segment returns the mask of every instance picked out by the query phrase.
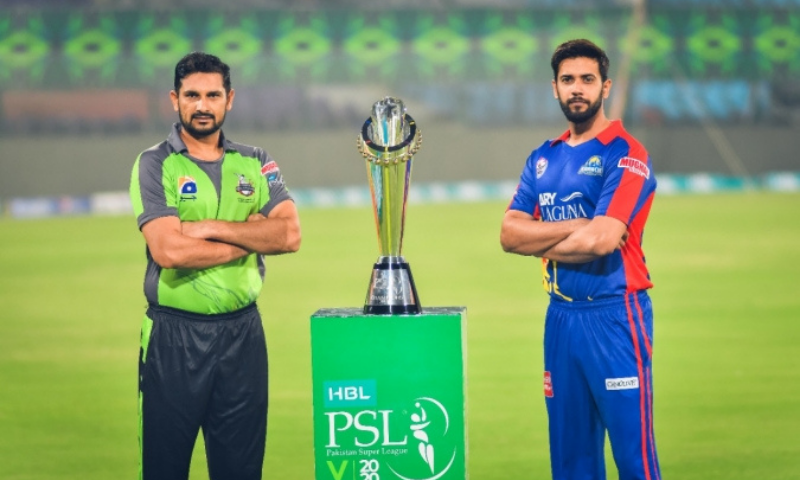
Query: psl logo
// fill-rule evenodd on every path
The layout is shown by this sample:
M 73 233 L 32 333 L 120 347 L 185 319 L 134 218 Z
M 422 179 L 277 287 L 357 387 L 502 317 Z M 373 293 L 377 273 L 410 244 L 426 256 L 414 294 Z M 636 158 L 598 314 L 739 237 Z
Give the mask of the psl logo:
M 391 455 L 392 460 L 381 461 L 371 460 L 369 465 L 374 466 L 367 478 L 373 480 L 379 480 L 383 475 L 379 474 L 379 468 L 386 467 L 400 480 L 438 480 L 450 470 L 456 460 L 457 448 L 449 437 L 451 427 L 449 413 L 442 403 L 432 397 L 418 397 L 415 402 L 406 424 L 402 418 L 405 414 L 388 409 L 362 410 L 357 412 L 341 411 L 325 412 L 328 422 L 327 449 L 335 449 L 339 451 L 366 452 L 370 455 Z M 329 460 L 328 466 L 335 479 L 342 478 L 347 467 L 346 460 L 337 467 Z M 340 390 L 330 389 L 335 385 L 331 381 L 327 393 L 335 396 Z M 357 401 L 358 390 L 352 390 L 353 402 Z M 342 397 L 347 395 L 347 387 L 341 387 Z M 401 465 L 396 462 L 400 457 L 404 458 Z M 361 390 L 362 395 L 368 390 Z
M 415 402 L 415 407 L 419 410 L 412 414 L 410 427 L 413 436 L 417 442 L 417 450 L 421 458 L 430 470 L 431 476 L 418 479 L 405 476 L 401 474 L 389 465 L 389 469 L 398 477 L 403 480 L 436 480 L 443 476 L 452 466 L 456 456 L 455 447 L 447 465 L 438 469 L 436 459 L 437 451 L 437 444 L 446 443 L 436 441 L 445 439 L 449 429 L 449 416 L 445 407 L 435 399 L 427 397 L 420 397 Z M 438 432 L 438 438 L 434 437 Z

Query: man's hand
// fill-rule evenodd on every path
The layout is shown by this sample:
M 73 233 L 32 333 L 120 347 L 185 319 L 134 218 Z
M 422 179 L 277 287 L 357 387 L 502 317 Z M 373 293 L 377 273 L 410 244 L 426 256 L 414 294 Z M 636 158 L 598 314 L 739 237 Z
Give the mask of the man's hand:
M 619 249 L 621 250 L 625 245 L 629 237 L 629 231 L 626 229 L 621 238 L 618 248 Z
M 215 233 L 222 222 L 217 220 L 200 220 L 202 221 L 190 222 L 182 222 L 181 224 L 182 234 L 194 238 L 208 240 L 215 240 L 214 237 Z M 246 222 L 252 222 L 265 220 L 268 218 L 259 212 L 248 216 Z
M 299 219 L 294 202 L 288 200 L 282 202 L 272 209 L 268 217 L 258 213 L 249 215 L 246 221 L 203 220 L 195 222 L 182 222 L 181 227 L 182 234 L 188 237 L 209 241 L 225 243 L 239 247 L 249 252 L 265 255 L 271 255 L 296 252 L 300 246 L 301 239 Z
M 213 238 L 213 224 L 217 220 L 200 220 L 202 221 L 190 222 L 181 222 L 181 228 L 182 234 L 189 237 L 206 240 Z
M 541 257 L 543 253 L 565 239 L 578 229 L 588 224 L 591 220 L 584 218 L 573 219 L 559 222 L 545 222 L 534 219 L 532 215 L 517 210 L 508 210 L 505 215 L 501 227 L 500 243 L 504 251 L 521 255 L 529 255 Z
M 181 223 L 178 217 L 169 216 L 155 219 L 145 224 L 142 228 L 142 232 L 154 261 L 163 268 L 184 268 L 201 269 L 221 265 L 245 256 L 249 254 L 247 250 L 237 246 L 223 243 L 206 241 L 203 230 L 209 226 L 203 222 Z M 192 235 L 187 234 L 188 230 Z
M 612 253 L 616 250 L 623 248 L 629 237 L 626 224 L 615 218 L 601 215 L 595 217 L 587 224 L 577 230 L 545 252 L 542 256 L 549 259 L 565 263 L 586 263 Z

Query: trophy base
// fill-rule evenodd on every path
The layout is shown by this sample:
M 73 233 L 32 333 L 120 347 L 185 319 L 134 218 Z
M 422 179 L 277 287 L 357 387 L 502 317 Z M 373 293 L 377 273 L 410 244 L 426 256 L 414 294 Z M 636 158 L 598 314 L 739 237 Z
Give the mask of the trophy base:
M 364 314 L 384 315 L 405 314 L 417 315 L 421 313 L 421 308 L 418 296 L 409 265 L 402 256 L 382 256 L 374 265 L 364 308 Z

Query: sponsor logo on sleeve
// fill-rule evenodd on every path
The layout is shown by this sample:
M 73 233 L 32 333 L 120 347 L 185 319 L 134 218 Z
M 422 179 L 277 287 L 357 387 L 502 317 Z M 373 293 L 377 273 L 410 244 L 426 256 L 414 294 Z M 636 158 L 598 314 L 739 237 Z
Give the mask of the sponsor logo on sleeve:
M 279 167 L 275 161 L 270 161 L 268 162 L 262 166 L 261 170 L 261 174 L 264 175 L 268 175 L 271 173 L 276 173 L 279 171 Z
M 261 174 L 266 177 L 269 186 L 271 187 L 278 183 L 283 183 L 279 168 L 275 161 L 270 161 L 261 167 Z
M 620 390 L 639 389 L 639 381 L 638 377 L 626 377 L 624 378 L 608 378 L 605 380 L 606 390 Z
M 650 171 L 649 167 L 645 163 L 640 160 L 630 157 L 624 157 L 619 160 L 618 167 L 628 169 L 630 172 L 648 179 L 650 178 Z

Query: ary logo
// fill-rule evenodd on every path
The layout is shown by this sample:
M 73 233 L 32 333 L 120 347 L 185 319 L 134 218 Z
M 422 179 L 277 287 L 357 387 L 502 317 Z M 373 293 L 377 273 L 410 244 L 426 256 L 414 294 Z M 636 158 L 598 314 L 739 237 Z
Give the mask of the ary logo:
M 595 155 L 589 158 L 585 164 L 579 169 L 578 174 L 582 175 L 599 176 L 603 176 L 603 170 L 602 161 L 600 157 Z
M 569 202 L 574 199 L 583 197 L 583 193 L 581 192 L 576 191 L 569 195 L 560 199 L 560 201 L 561 201 L 565 203 Z
M 415 412 L 410 415 L 411 422 L 410 427 L 413 437 L 417 443 L 417 450 L 422 461 L 430 472 L 430 476 L 425 476 L 421 478 L 415 478 L 403 475 L 390 465 L 387 466 L 397 477 L 403 480 L 437 480 L 447 473 L 454 463 L 456 456 L 456 449 L 453 445 L 451 457 L 445 466 L 441 466 L 443 461 L 437 461 L 437 455 L 441 455 L 443 446 L 447 441 L 447 435 L 451 424 L 447 410 L 438 400 L 428 397 L 420 397 L 415 400 Z
M 544 192 L 539 194 L 539 204 L 541 207 L 541 218 L 545 221 L 561 221 L 579 218 L 588 218 L 588 215 L 581 202 L 572 202 L 574 199 L 583 197 L 582 193 L 576 191 L 565 197 L 557 198 L 555 192 Z M 561 205 L 556 204 L 557 199 L 564 203 Z
M 536 177 L 537 179 L 542 177 L 546 170 L 548 165 L 548 162 L 546 158 L 542 157 L 541 157 L 537 160 L 536 165 Z
M 552 192 L 543 192 L 539 194 L 539 204 L 542 206 L 550 206 L 554 204 L 556 197 L 556 193 Z
M 240 194 L 246 197 L 250 197 L 254 194 L 255 190 L 253 186 L 244 175 L 238 175 L 239 178 L 237 188 L 236 186 L 236 191 Z

